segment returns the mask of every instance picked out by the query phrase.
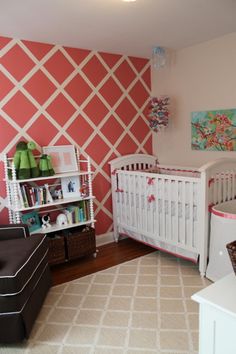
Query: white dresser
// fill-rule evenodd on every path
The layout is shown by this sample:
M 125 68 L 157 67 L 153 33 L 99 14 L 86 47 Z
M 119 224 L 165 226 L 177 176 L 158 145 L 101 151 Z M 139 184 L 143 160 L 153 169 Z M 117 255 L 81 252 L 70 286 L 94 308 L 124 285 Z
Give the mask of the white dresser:
M 236 354 L 236 277 L 234 273 L 231 273 L 208 287 L 196 293 L 192 297 L 192 299 L 200 304 L 200 310 L 199 317 L 200 315 L 199 328 L 199 354 Z

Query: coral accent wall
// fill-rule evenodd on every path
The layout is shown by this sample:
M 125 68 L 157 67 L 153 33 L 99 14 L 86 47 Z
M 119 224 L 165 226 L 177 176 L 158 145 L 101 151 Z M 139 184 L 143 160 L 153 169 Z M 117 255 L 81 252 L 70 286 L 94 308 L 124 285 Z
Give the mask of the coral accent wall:
M 150 95 L 150 61 L 145 59 L 46 44 L 0 37 L 0 149 L 1 153 L 0 216 L 0 223 L 8 221 L 6 205 L 5 185 L 2 179 L 4 175 L 2 159 L 5 153 L 14 154 L 16 144 L 20 140 L 34 140 L 38 146 L 52 145 L 75 144 L 79 146 L 81 153 L 90 155 L 94 172 L 95 216 L 97 220 L 96 227 L 96 234 L 102 234 L 112 230 L 112 216 L 109 161 L 118 156 L 131 153 L 152 153 L 152 139 L 145 113 Z

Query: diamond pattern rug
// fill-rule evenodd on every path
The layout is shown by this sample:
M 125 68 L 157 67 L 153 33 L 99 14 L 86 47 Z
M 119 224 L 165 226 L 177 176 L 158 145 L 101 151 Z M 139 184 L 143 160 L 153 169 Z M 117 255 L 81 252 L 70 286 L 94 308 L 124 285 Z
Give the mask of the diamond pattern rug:
M 152 354 L 196 354 L 198 349 L 198 305 L 190 299 L 191 295 L 210 284 L 208 280 L 200 277 L 197 266 L 191 263 L 157 251 L 150 254 L 76 280 L 51 288 L 43 307 L 33 328 L 30 339 L 25 343 L 15 346 L 0 347 L 0 353 L 71 354 Z

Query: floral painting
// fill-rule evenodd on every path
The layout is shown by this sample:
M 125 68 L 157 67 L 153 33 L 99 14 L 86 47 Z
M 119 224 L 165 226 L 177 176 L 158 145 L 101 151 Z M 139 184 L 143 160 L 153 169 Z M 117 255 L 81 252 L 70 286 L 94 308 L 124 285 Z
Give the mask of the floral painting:
M 191 125 L 192 127 L 192 149 L 196 150 L 225 151 L 236 151 L 236 109 L 228 109 L 226 110 L 219 110 L 199 112 L 193 112 L 192 115 Z

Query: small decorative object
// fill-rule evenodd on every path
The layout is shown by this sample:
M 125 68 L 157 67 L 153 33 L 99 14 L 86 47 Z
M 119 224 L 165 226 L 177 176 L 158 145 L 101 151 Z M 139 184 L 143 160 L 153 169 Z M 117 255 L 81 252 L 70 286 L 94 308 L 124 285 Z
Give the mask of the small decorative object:
M 34 178 L 39 176 L 39 170 L 36 163 L 34 156 L 32 152 L 36 147 L 36 144 L 32 141 L 28 142 L 28 143 L 24 141 L 20 141 L 16 146 L 16 152 L 13 159 L 14 165 L 16 170 L 16 174 L 18 179 L 23 179 Z
M 42 227 L 43 229 L 50 228 L 51 226 L 50 221 L 50 217 L 49 213 L 47 214 L 46 214 L 41 217 Z
M 44 154 L 40 157 L 39 166 L 40 176 L 44 177 L 51 176 L 55 174 L 54 169 L 52 167 L 51 160 L 51 156 L 47 155 L 48 154 Z
M 37 212 L 33 211 L 29 213 L 22 214 L 21 218 L 23 223 L 26 224 L 27 224 L 28 227 L 30 232 L 34 231 L 40 228 L 41 226 L 39 216 Z
M 192 112 L 192 118 L 191 122 L 192 130 L 192 149 L 197 150 L 220 151 L 236 151 L 236 109 L 225 109 L 223 110 L 206 111 L 198 112 Z
M 168 108 L 170 99 L 166 96 L 162 96 L 158 98 L 154 97 L 151 99 L 151 103 L 149 109 L 150 109 L 149 118 L 149 125 L 152 130 L 156 132 L 158 132 L 162 130 L 162 128 L 164 128 L 168 126 L 168 122 L 170 113 Z
M 61 178 L 61 182 L 63 198 L 70 198 L 77 197 L 81 197 L 80 188 L 80 180 L 78 176 L 72 176 L 70 177 L 65 177 Z
M 52 203 L 53 201 L 52 195 L 51 194 L 49 190 L 49 185 L 47 184 L 44 185 L 46 192 L 46 205 L 48 203 Z
M 68 223 L 66 215 L 62 213 L 61 213 L 57 216 L 56 220 L 56 224 L 59 226 L 67 225 Z
M 81 197 L 83 197 L 83 198 L 88 196 L 89 194 L 89 188 L 88 181 L 84 181 L 82 184 L 80 189 Z
M 52 191 L 51 194 L 53 199 L 56 200 L 62 199 L 62 190 L 60 189 L 56 189 Z
M 43 152 L 44 154 L 48 154 L 51 156 L 52 160 L 52 164 L 55 171 L 57 173 L 76 171 L 78 170 L 78 166 L 76 158 L 75 149 L 76 148 L 72 145 L 64 145 L 60 146 L 49 146 L 43 147 Z

